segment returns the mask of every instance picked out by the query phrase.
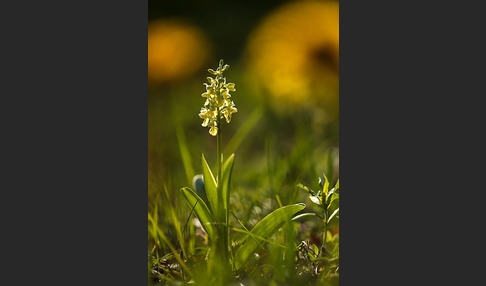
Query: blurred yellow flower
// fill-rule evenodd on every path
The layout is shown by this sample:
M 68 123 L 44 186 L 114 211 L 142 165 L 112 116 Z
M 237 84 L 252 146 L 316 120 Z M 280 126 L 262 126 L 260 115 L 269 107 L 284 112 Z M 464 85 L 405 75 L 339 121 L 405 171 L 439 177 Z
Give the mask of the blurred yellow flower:
M 339 67 L 339 4 L 335 1 L 293 1 L 285 4 L 266 17 L 263 21 L 251 35 L 247 49 L 247 54 L 252 73 L 259 79 L 266 79 L 258 81 L 275 97 L 276 101 L 292 105 L 311 104 L 313 105 L 317 103 L 327 105 L 332 103 L 335 108 L 338 101 Z
M 203 119 L 202 127 L 210 126 L 209 132 L 212 136 L 216 136 L 218 132 L 218 128 L 220 123 L 219 119 L 225 118 L 227 123 L 231 122 L 232 114 L 238 112 L 233 101 L 229 99 L 231 96 L 229 92 L 232 91 L 236 91 L 234 83 L 227 83 L 223 73 L 229 68 L 229 65 L 224 65 L 223 59 L 219 61 L 219 66 L 216 71 L 212 69 L 207 70 L 216 77 L 213 78 L 209 77 L 207 79 L 210 84 L 204 83 L 206 87 L 206 92 L 202 93 L 201 96 L 206 98 L 204 106 L 200 109 L 199 117 Z
M 183 20 L 171 19 L 173 20 L 157 20 L 153 21 L 148 24 L 148 78 L 149 84 L 164 83 L 174 81 L 190 75 L 200 69 L 207 59 L 209 54 L 209 45 L 200 29 L 193 25 Z

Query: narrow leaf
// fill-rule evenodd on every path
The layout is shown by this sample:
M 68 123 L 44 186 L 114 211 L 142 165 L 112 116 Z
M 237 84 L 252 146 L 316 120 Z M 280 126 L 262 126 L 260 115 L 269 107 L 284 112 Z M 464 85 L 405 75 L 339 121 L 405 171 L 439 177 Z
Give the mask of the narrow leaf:
M 300 214 L 292 218 L 293 222 L 294 221 L 306 216 L 316 216 L 316 213 L 302 213 L 304 214 Z
M 215 232 L 212 224 L 213 218 L 210 211 L 205 203 L 192 189 L 188 188 L 181 188 L 181 192 L 183 196 L 192 209 L 194 206 L 194 211 L 201 224 L 208 235 L 208 239 L 212 239 Z
M 334 188 L 332 189 L 328 192 L 328 193 L 326 197 L 326 201 L 328 201 L 330 196 L 335 192 L 335 188 Z
M 222 193 L 223 197 L 223 208 L 227 211 L 228 209 L 230 192 L 230 188 L 231 176 L 233 168 L 234 162 L 234 154 L 232 154 L 226 161 L 224 164 L 223 169 Z
M 305 186 L 300 183 L 296 186 L 303 190 L 305 190 L 311 194 L 312 194 L 314 193 L 310 191 L 312 190 L 307 189 L 309 188 Z
M 329 202 L 328 207 L 331 207 L 332 202 L 334 202 L 334 201 L 339 199 L 339 194 L 334 192 L 331 196 L 331 198 Z
M 323 174 L 325 180 L 322 192 L 325 198 L 326 197 L 327 197 L 329 185 L 329 182 L 325 174 Z
M 244 244 L 240 247 L 236 253 L 235 258 L 235 267 L 237 270 L 244 266 L 249 258 L 255 251 L 258 247 L 258 244 L 255 238 L 262 237 L 267 239 L 271 237 L 279 228 L 283 226 L 286 221 L 290 219 L 296 213 L 300 211 L 305 208 L 305 204 L 296 204 L 282 207 L 274 211 L 261 220 L 251 231 L 252 236 L 248 238 Z
M 202 163 L 204 182 L 206 194 L 209 202 L 209 207 L 212 212 L 212 213 L 216 217 L 219 210 L 218 207 L 218 199 L 217 186 L 216 181 L 206 160 L 203 154 L 202 157 Z
M 328 220 L 328 224 L 330 222 L 335 215 L 339 212 L 339 208 L 337 208 L 332 214 L 329 218 Z

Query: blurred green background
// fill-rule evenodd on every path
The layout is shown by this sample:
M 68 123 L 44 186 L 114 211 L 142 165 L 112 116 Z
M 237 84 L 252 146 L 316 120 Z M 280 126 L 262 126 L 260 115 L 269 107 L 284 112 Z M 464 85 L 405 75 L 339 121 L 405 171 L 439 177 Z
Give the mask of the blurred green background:
M 232 182 L 231 207 L 249 227 L 279 205 L 278 197 L 283 205 L 301 202 L 312 208 L 308 195 L 296 187 L 299 182 L 318 190 L 318 177 L 325 173 L 333 187 L 339 174 L 339 1 L 164 1 L 148 0 L 148 13 L 148 200 L 149 212 L 153 212 L 156 204 L 169 238 L 175 239 L 175 229 L 168 219 L 164 222 L 164 209 L 173 206 L 183 225 L 190 211 L 179 195 L 180 187 L 191 186 L 192 176 L 201 173 L 201 153 L 214 168 L 216 160 L 216 138 L 210 135 L 198 115 L 205 100 L 201 95 L 204 91 L 208 68 L 216 69 L 221 58 L 231 67 L 225 74 L 228 81 L 236 84 L 236 91 L 231 94 L 238 110 L 229 124 L 222 124 L 224 158 L 235 152 L 235 162 Z M 298 232 L 302 239 L 308 239 L 312 234 L 308 232 Z M 154 244 L 149 236 L 149 248 Z

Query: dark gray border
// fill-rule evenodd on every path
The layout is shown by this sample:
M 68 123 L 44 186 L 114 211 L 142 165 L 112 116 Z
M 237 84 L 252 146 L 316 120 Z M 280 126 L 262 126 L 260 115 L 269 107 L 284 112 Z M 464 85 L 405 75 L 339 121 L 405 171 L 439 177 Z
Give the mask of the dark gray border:
M 340 181 L 341 188 L 340 213 L 340 285 L 472 285 L 483 279 L 479 270 L 481 263 L 468 259 L 471 254 L 482 259 L 484 236 L 479 234 L 484 218 L 478 211 L 484 208 L 478 196 L 484 191 L 484 150 L 484 104 L 478 103 L 484 96 L 484 59 L 485 43 L 481 40 L 485 24 L 480 7 L 471 7 L 471 4 L 435 1 L 409 2 L 380 1 L 376 2 L 341 0 L 340 5 Z
M 52 1 L 45 2 L 29 1 L 1 4 L 2 65 L 1 103 L 2 115 L 2 179 L 1 190 L 2 256 L 4 260 L 0 284 L 93 285 L 147 285 L 147 26 L 147 1 L 90 1 L 80 2 Z

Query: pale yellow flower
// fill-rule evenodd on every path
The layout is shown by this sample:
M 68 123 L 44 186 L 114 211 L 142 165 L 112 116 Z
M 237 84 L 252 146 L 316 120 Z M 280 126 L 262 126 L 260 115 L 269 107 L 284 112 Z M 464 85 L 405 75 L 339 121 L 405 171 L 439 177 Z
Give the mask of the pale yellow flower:
M 231 96 L 230 91 L 236 91 L 234 83 L 227 83 L 223 73 L 229 68 L 229 65 L 224 65 L 223 59 L 219 61 L 219 66 L 216 71 L 212 69 L 207 70 L 216 77 L 213 78 L 209 77 L 207 79 L 209 83 L 204 83 L 206 91 L 200 95 L 206 98 L 204 106 L 200 109 L 199 117 L 203 119 L 202 127 L 210 127 L 209 133 L 214 136 L 217 136 L 219 120 L 224 118 L 228 124 L 231 122 L 232 114 L 237 112 L 234 102 L 230 98 Z
M 237 112 L 237 110 L 234 104 L 234 102 L 228 100 L 226 101 L 225 102 L 225 107 L 222 111 L 222 115 L 223 114 L 225 118 L 227 123 L 230 123 L 232 115 L 232 114 Z

